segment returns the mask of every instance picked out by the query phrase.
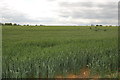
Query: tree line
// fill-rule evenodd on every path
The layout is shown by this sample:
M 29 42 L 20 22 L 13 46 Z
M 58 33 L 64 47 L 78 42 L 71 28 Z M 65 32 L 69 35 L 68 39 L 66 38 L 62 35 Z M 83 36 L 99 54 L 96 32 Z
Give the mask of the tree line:
M 0 25 L 2 25 L 2 26 L 22 26 L 20 24 L 16 24 L 16 23 L 0 23 Z M 103 26 L 103 25 L 99 25 L 98 23 L 97 25 L 93 25 L 92 23 L 90 26 Z M 42 25 L 40 24 L 40 25 L 34 25 L 34 26 L 45 26 L 45 25 Z M 26 25 L 23 25 L 23 26 L 31 26 L 31 25 L 27 24 Z M 112 25 L 106 25 L 106 26 L 112 26 Z M 32 25 L 33 26 L 33 25 Z M 120 25 L 119 26 L 120 26 Z
M 5 26 L 22 26 L 20 24 L 12 23 L 0 23 L 0 25 Z M 33 25 L 25 24 L 27 25 L 22 25 L 25 26 L 33 26 Z M 38 25 L 34 25 L 35 26 L 46 26 L 44 25 L 40 25 L 42 24 Z
M 3 25 L 10 26 L 15 26 L 20 24 L 12 23 L 0 23 L 0 25 L 1 25 L 5 26 Z

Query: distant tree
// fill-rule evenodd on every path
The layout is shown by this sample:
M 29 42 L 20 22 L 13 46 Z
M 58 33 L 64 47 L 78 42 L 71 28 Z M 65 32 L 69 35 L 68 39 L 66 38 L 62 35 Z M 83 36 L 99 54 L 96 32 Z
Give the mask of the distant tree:
M 4 23 L 0 23 L 0 26 L 4 25 Z
M 98 26 L 103 26 L 101 25 L 95 25 Z
M 100 25 L 95 25 L 98 26 Z
M 15 23 L 12 25 L 16 26 L 18 24 Z
M 12 26 L 12 23 L 5 23 L 5 25 Z

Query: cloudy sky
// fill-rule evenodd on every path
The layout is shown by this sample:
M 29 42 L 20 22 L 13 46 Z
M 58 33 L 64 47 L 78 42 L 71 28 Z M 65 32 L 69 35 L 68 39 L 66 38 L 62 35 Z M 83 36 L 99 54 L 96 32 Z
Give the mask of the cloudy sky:
M 117 23 L 118 9 L 118 1 L 120 0 L 0 0 L 0 22 L 4 22 L 2 23 L 9 22 L 21 24 L 37 24 L 54 25 L 84 25 L 97 24 L 101 24 L 106 25 L 108 24 L 115 25 L 119 24 Z

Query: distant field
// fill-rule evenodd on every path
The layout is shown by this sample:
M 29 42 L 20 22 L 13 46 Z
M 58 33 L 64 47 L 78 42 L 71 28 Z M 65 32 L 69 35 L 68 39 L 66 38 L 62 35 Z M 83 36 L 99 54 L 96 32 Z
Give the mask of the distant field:
M 57 78 L 65 77 L 68 78 L 74 78 L 72 77 L 79 78 L 89 78 L 93 77 L 104 78 L 116 78 L 118 74 L 117 72 L 118 68 L 118 28 L 116 27 L 90 27 L 86 26 L 82 27 L 78 26 L 40 26 L 42 27 L 36 26 L 37 27 L 29 26 L 3 26 L 3 67 L 3 71 L 2 76 L 5 78 Z

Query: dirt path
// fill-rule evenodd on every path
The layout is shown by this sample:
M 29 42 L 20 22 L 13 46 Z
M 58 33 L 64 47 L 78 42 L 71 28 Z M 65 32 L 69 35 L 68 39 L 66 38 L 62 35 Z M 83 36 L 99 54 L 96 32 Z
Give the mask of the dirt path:
M 98 75 L 90 76 L 90 69 L 86 68 L 80 70 L 80 74 L 76 75 L 72 74 L 67 75 L 66 77 L 60 76 L 56 76 L 56 78 L 96 78 L 96 79 L 101 77 Z

